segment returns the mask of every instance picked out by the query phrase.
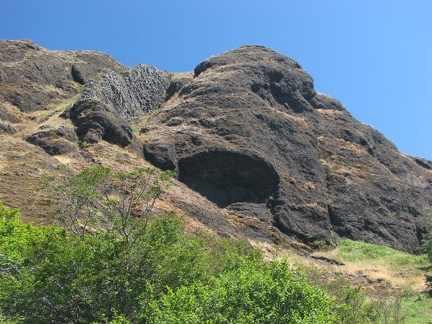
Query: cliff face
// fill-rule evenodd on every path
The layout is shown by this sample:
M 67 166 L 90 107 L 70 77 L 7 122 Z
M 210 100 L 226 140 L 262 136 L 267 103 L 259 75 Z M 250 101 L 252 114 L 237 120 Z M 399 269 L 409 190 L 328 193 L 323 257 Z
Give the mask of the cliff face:
M 189 216 L 221 234 L 243 236 L 266 241 L 290 239 L 331 241 L 343 237 L 386 245 L 411 252 L 415 250 L 425 229 L 425 218 L 430 217 L 432 208 L 432 162 L 399 153 L 394 145 L 376 130 L 355 120 L 338 101 L 315 91 L 312 78 L 293 60 L 264 47 L 246 46 L 211 58 L 199 64 L 192 73 L 174 74 L 144 65 L 126 68 L 105 55 L 93 52 L 49 52 L 28 41 L 14 42 L 0 41 L 0 80 L 0 129 L 3 139 L 21 137 L 43 149 L 48 159 L 51 155 L 75 168 L 87 163 L 104 160 L 100 145 L 110 145 L 117 155 L 131 154 L 137 158 L 123 159 L 123 164 L 144 164 L 149 162 L 159 168 L 174 170 L 178 176 L 177 190 L 167 196 L 166 201 Z M 48 111 L 48 118 L 40 118 L 42 109 Z M 6 194 L 1 199 L 8 203 Z

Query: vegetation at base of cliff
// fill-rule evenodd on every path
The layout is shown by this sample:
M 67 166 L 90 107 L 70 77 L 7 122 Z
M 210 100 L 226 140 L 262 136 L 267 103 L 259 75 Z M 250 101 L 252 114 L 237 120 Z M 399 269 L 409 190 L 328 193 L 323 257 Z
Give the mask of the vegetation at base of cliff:
M 423 253 L 425 253 L 431 265 L 430 268 L 431 272 L 432 272 L 432 219 L 430 219 L 429 222 L 429 229 L 424 238 L 421 245 L 420 250 Z M 431 273 L 428 273 L 430 274 L 426 276 L 426 280 L 429 286 L 432 296 L 432 273 Z M 431 310 L 431 314 L 432 316 L 432 312 Z
M 369 296 L 379 296 L 375 302 L 379 303 L 383 296 L 389 300 L 393 298 L 391 303 L 381 305 L 382 311 L 389 311 L 389 306 L 394 314 L 399 313 L 403 322 L 409 324 L 432 323 L 432 285 L 426 288 L 424 284 L 432 276 L 428 275 L 432 269 L 432 259 L 427 256 L 427 239 L 432 236 L 426 236 L 421 252 L 425 254 L 414 255 L 383 246 L 345 239 L 338 242 L 335 248 L 314 253 L 314 256 L 323 257 L 339 263 L 335 270 L 342 274 L 342 277 L 350 278 L 354 282 L 351 286 L 355 285 L 362 290 Z M 336 279 L 328 288 L 331 292 L 335 290 L 340 291 L 347 284 L 342 279 L 340 288 Z M 327 286 L 318 275 L 311 276 L 309 270 L 309 276 L 322 287 Z
M 64 226 L 51 225 L 37 226 L 20 221 L 18 210 L 10 210 L 0 203 L 0 321 L 14 323 L 286 323 L 403 323 L 399 303 L 372 302 L 357 288 L 351 288 L 344 282 L 317 286 L 313 282 L 310 270 L 290 267 L 286 260 L 265 262 L 260 252 L 251 248 L 247 243 L 215 238 L 199 233 L 193 237 L 184 235 L 182 219 L 171 213 L 156 217 L 152 212 L 154 202 L 169 183 L 170 173 L 159 174 L 153 169 L 139 169 L 129 172 L 117 173 L 108 168 L 99 167 L 85 170 L 78 174 L 66 174 L 62 177 L 47 179 L 51 189 L 55 189 L 62 203 L 57 216 Z
M 337 242 L 337 248 L 339 251 L 338 256 L 339 256 L 338 260 L 342 262 L 361 262 L 367 260 L 370 265 L 370 263 L 379 264 L 383 264 L 393 266 L 426 266 L 428 263 L 425 255 L 415 255 L 396 250 L 389 247 L 367 243 L 359 241 L 355 241 L 347 239 Z
M 259 253 L 241 242 L 235 243 L 224 240 L 211 243 L 203 238 L 189 238 L 183 235 L 180 221 L 174 214 L 167 214 L 148 225 L 139 242 L 132 246 L 127 243 L 125 238 L 112 232 L 78 235 L 67 232 L 59 226 L 35 226 L 21 222 L 16 211 L 11 211 L 1 206 L 0 237 L 1 262 L 0 303 L 3 316 L 25 323 L 75 323 L 108 322 L 123 319 L 132 322 L 165 323 L 210 323 L 225 322 L 248 323 L 254 322 L 281 323 L 337 323 L 337 315 L 332 314 L 332 309 L 336 307 L 333 300 L 320 289 L 309 285 L 306 280 L 290 271 L 287 262 L 264 263 Z
M 172 214 L 168 214 L 148 224 L 139 244 L 130 246 L 122 236 L 109 231 L 82 235 L 73 234 L 58 226 L 34 226 L 20 221 L 18 211 L 8 209 L 1 205 L 0 230 L 0 272 L 0 312 L 5 319 L 19 323 L 73 322 L 78 323 L 125 323 L 130 322 L 149 323 L 345 323 L 354 320 L 358 323 L 383 323 L 381 309 L 366 301 L 358 290 L 345 287 L 332 297 L 322 289 L 309 283 L 299 270 L 292 270 L 286 261 L 264 262 L 260 253 L 243 242 L 220 240 L 204 236 L 191 238 L 183 235 L 181 219 Z

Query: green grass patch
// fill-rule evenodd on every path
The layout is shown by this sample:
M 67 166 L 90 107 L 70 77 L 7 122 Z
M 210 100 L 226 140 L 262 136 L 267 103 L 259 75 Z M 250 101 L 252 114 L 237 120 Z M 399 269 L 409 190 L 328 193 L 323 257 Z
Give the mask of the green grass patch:
M 141 130 L 144 126 L 149 118 L 150 118 L 151 114 L 147 114 L 143 116 L 138 118 L 134 118 L 130 120 L 131 127 L 134 135 L 137 136 L 139 135 Z
M 414 255 L 393 249 L 389 247 L 371 244 L 358 241 L 346 240 L 340 240 L 337 245 L 337 249 L 339 249 L 338 258 L 343 262 L 356 262 L 364 260 L 374 264 L 379 264 L 397 266 L 405 266 L 409 265 L 416 266 L 427 266 L 428 262 L 425 255 Z
M 80 93 L 70 97 L 62 100 L 51 105 L 49 110 L 46 110 L 40 113 L 37 118 L 37 122 L 40 123 L 47 121 L 50 118 L 56 114 L 62 112 L 69 106 L 70 106 L 78 100 L 81 94 Z
M 420 295 L 406 297 L 402 299 L 402 310 L 405 316 L 405 324 L 432 324 L 432 298 L 424 294 L 418 294 Z
M 396 289 L 386 291 L 377 284 L 372 291 L 370 297 L 377 308 L 384 312 L 390 311 L 391 317 L 397 316 L 399 321 L 385 321 L 382 323 L 432 324 L 432 300 L 431 296 L 424 292 L 419 284 L 424 277 L 430 266 L 429 260 L 425 254 L 421 255 L 415 255 L 396 250 L 389 247 L 345 239 L 338 242 L 335 249 L 324 252 L 320 252 L 320 254 L 344 263 L 348 273 L 356 273 L 360 272 L 370 277 L 372 281 L 378 278 L 385 281 Z M 374 289 L 380 289 L 380 298 L 374 300 L 377 290 Z M 338 297 L 343 289 L 337 288 L 334 293 Z M 364 296 L 368 296 L 367 291 Z M 395 292 L 399 289 L 399 293 Z

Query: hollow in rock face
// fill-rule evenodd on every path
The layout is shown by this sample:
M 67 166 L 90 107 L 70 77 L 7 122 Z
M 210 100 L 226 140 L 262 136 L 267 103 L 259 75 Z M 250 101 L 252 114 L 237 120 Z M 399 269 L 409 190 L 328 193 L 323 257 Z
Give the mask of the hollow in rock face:
M 184 158 L 179 161 L 179 179 L 192 189 L 198 192 L 217 205 L 222 208 L 237 202 L 241 202 L 264 203 L 267 199 L 276 189 L 279 182 L 279 176 L 271 165 L 259 157 L 242 153 L 225 151 L 210 151 L 208 152 L 202 152 L 189 157 Z

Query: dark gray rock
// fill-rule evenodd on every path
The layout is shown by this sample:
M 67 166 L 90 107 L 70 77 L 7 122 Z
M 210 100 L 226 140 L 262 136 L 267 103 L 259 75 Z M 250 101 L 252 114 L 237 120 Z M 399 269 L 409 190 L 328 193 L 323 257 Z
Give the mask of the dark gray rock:
M 166 90 L 166 95 L 165 99 L 166 101 L 170 99 L 173 95 L 179 92 L 190 80 L 190 78 L 186 76 L 182 76 L 178 77 L 173 77 L 170 82 L 168 87 Z
M 118 73 L 125 73 L 128 69 L 115 61 L 115 60 L 105 54 L 93 51 L 78 51 L 73 54 L 75 54 L 74 62 L 71 67 L 71 74 L 74 81 L 79 83 L 83 85 L 88 82 L 92 80 L 97 78 L 104 70 L 110 70 L 114 71 Z
M 15 114 L 11 112 L 7 109 L 1 104 L 0 105 L 0 120 L 6 121 L 12 123 L 17 123 L 21 122 L 21 118 Z
M 144 146 L 150 161 L 159 167 L 176 169 L 180 180 L 219 206 L 248 219 L 256 219 L 271 226 L 261 226 L 257 237 L 271 237 L 273 225 L 289 237 L 308 241 L 320 239 L 330 241 L 343 237 L 386 245 L 411 252 L 415 251 L 425 230 L 424 221 L 428 210 L 432 210 L 432 174 L 429 168 L 430 162 L 411 158 L 399 153 L 396 147 L 377 131 L 355 120 L 337 100 L 314 91 L 312 78 L 294 61 L 264 47 L 246 46 L 211 58 L 199 64 L 194 71 L 194 79 L 170 85 L 169 96 L 177 95 L 176 100 L 168 103 L 148 120 L 145 130 L 148 141 Z M 166 141 L 153 139 L 170 139 L 170 147 L 168 151 Z
M 115 109 L 118 115 L 127 120 L 134 117 L 139 117 L 145 114 L 158 109 L 164 101 L 166 96 L 165 92 L 169 85 L 169 81 L 171 74 L 157 69 L 151 66 L 141 64 L 134 67 L 127 72 L 121 73 L 111 70 L 104 70 L 101 74 L 99 78 L 86 83 L 86 87 L 82 95 L 82 99 L 91 98 L 98 98 Z
M 70 119 L 77 127 L 77 134 L 82 142 L 93 143 L 98 142 L 101 140 L 124 147 L 130 144 L 133 138 L 132 128 L 119 116 L 113 108 L 96 99 L 85 99 L 77 102 L 72 106 L 69 112 Z
M 49 51 L 28 40 L 14 41 L 0 40 L 0 77 L 3 85 L 0 89 L 0 102 L 6 101 L 15 106 L 22 112 L 30 112 L 49 109 L 61 101 L 75 96 L 81 92 L 78 83 L 83 83 L 97 76 L 100 71 L 107 68 L 111 70 L 120 72 L 126 69 L 107 55 L 96 52 L 86 51 L 71 52 L 63 51 Z
M 339 101 L 314 90 L 312 78 L 293 60 L 261 46 L 245 46 L 209 59 L 199 64 L 192 73 L 172 74 L 143 64 L 128 69 L 102 53 L 86 51 L 48 51 L 25 39 L 21 41 L 0 41 L 0 120 L 0 133 L 13 134 L 23 120 L 38 123 L 33 111 L 66 107 L 77 97 L 81 98 L 60 116 L 73 120 L 78 138 L 71 129 L 48 126 L 28 136 L 27 140 L 41 147 L 50 154 L 62 154 L 79 150 L 77 143 L 91 143 L 103 140 L 127 148 L 129 154 L 142 141 L 139 154 L 161 169 L 174 170 L 185 185 L 179 184 L 168 199 L 175 206 L 220 234 L 227 233 L 231 237 L 246 236 L 251 239 L 284 242 L 286 238 L 308 242 L 321 239 L 329 242 L 344 237 L 386 245 L 410 252 L 415 251 L 425 230 L 425 219 L 432 214 L 432 161 L 400 154 L 395 146 L 376 130 L 355 120 Z M 133 134 L 127 120 L 151 114 L 137 141 L 132 142 Z M 85 159 L 97 161 L 99 152 L 80 150 Z M 55 121 L 56 115 L 51 115 L 44 123 Z
M 68 128 L 64 126 L 61 126 L 57 128 L 49 127 L 42 127 L 34 133 L 27 137 L 27 141 L 32 144 L 36 145 L 40 147 L 46 152 L 51 155 L 60 155 L 69 153 L 74 152 L 78 152 L 78 139 L 74 130 Z
M 76 63 L 75 62 L 72 66 L 71 71 L 72 76 L 74 81 L 75 81 L 83 85 L 85 84 L 87 77 L 88 73 L 89 74 L 88 68 L 89 67 L 82 64 Z
M 179 159 L 179 179 L 191 188 L 201 193 L 221 208 L 227 207 L 232 204 L 241 202 L 246 203 L 265 204 L 271 195 L 274 194 L 279 183 L 279 177 L 272 165 L 263 158 L 246 152 L 234 152 L 218 149 L 213 149 Z
M 345 112 L 345 109 L 341 103 L 337 100 L 327 95 L 319 93 L 316 93 L 316 95 L 310 98 L 310 102 L 313 107 L 317 109 L 321 108 L 322 109 L 340 110 L 344 110 Z
M 146 143 L 144 146 L 144 158 L 157 167 L 163 170 L 169 170 L 174 171 L 177 167 L 177 160 L 174 145 L 167 143 L 164 145 L 158 142 L 159 143 Z
M 30 41 L 5 41 L 0 41 L 1 72 L 2 83 L 6 86 L 1 88 L 0 95 L 6 101 L 17 107 L 23 112 L 28 112 L 47 109 L 50 103 L 63 98 L 67 98 L 76 94 L 77 90 L 72 85 L 72 80 L 68 76 L 66 67 L 67 63 L 53 52 L 49 52 Z
M 11 135 L 16 133 L 16 129 L 13 127 L 11 125 L 0 122 L 0 135 L 2 134 Z

